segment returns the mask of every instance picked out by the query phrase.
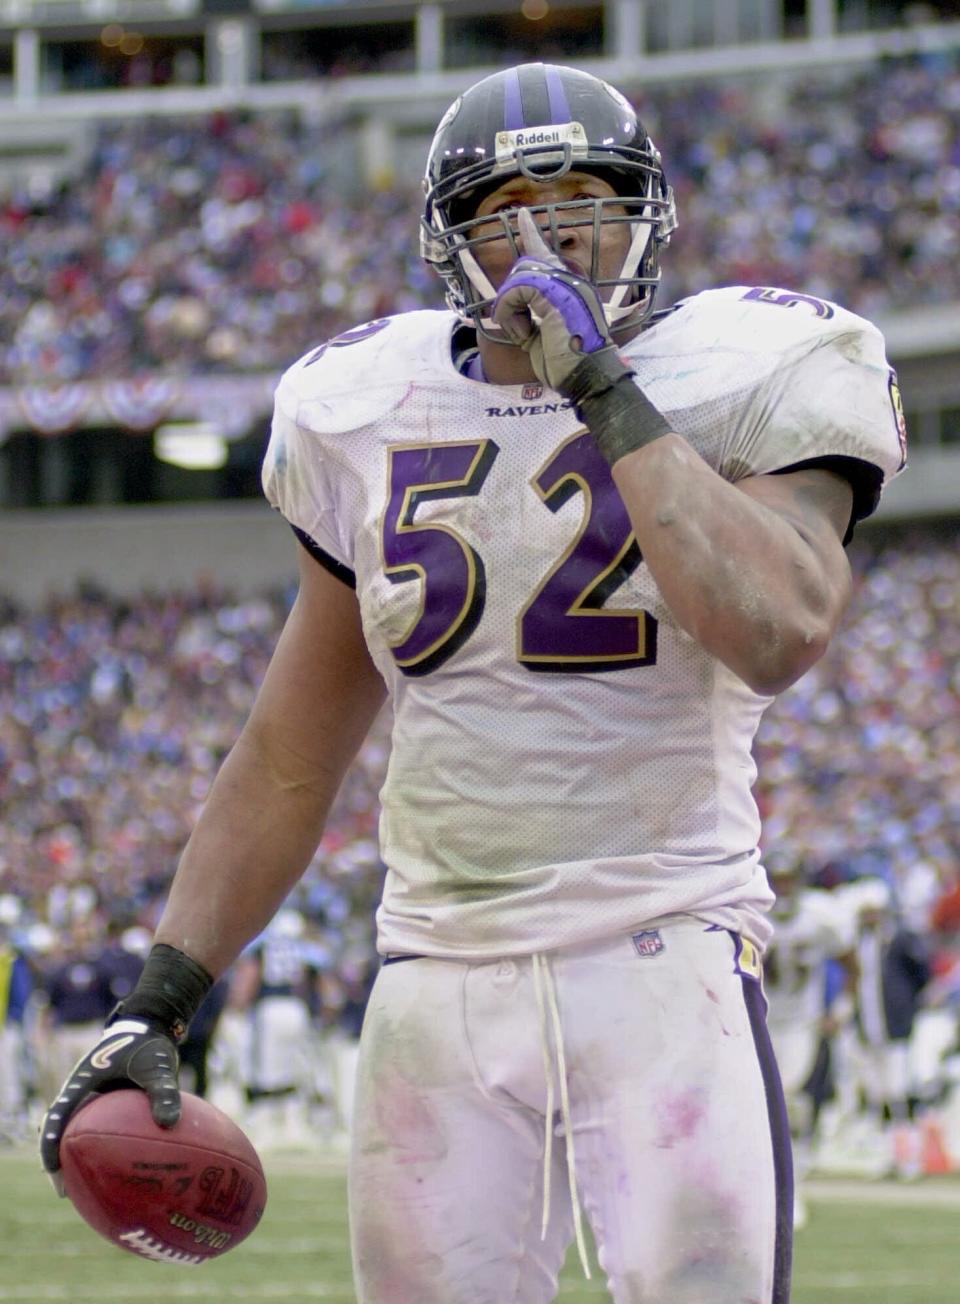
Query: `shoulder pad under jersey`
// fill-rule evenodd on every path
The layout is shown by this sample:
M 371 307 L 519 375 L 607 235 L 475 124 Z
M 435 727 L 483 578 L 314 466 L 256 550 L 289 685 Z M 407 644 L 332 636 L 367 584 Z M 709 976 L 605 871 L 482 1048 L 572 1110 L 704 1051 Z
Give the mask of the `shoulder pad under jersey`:
M 448 350 L 454 315 L 444 311 L 420 310 L 370 321 L 342 333 L 305 354 L 284 373 L 276 390 L 275 404 L 292 422 L 322 434 L 346 433 L 377 421 L 398 406 L 406 397 L 414 380 L 422 380 L 426 372 L 438 371 L 437 360 Z
M 876 337 L 882 353 L 882 338 L 879 331 L 867 320 L 833 302 L 789 289 L 765 287 L 731 286 L 705 291 L 681 301 L 654 317 L 658 337 L 682 338 L 684 346 L 692 349 L 725 348 L 758 353 L 778 353 L 791 352 L 806 343 L 812 348 L 826 342 L 829 338 L 861 333 Z
M 880 485 L 900 471 L 905 463 L 905 435 L 895 375 L 887 362 L 883 334 L 871 322 L 829 301 L 789 290 L 737 286 L 708 291 L 682 301 L 658 317 L 624 351 L 635 359 L 639 384 L 651 387 L 651 398 L 684 420 L 696 421 L 707 403 L 727 399 L 725 431 L 719 410 L 711 420 L 724 444 L 717 468 L 730 479 L 773 472 L 823 458 L 843 458 L 868 464 L 877 470 L 857 499 L 855 513 L 859 520 L 875 508 Z

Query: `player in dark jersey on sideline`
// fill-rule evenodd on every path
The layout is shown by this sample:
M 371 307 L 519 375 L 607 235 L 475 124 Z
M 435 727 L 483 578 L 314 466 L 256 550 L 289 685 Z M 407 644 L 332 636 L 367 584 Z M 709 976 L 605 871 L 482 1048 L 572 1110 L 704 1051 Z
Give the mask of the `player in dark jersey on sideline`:
M 356 1292 L 361 1304 L 539 1304 L 554 1297 L 565 1252 L 587 1216 L 617 1304 L 785 1304 L 789 1291 L 792 1208 L 790 1139 L 759 982 L 772 896 L 760 861 L 751 744 L 764 707 L 820 658 L 841 618 L 852 586 L 843 544 L 904 461 L 896 389 L 877 330 L 835 304 L 779 287 L 725 287 L 653 312 L 660 256 L 677 223 L 659 152 L 624 97 L 576 69 L 531 64 L 499 72 L 468 89 L 444 115 L 428 156 L 422 251 L 447 282 L 449 310 L 413 312 L 365 324 L 307 353 L 280 381 L 263 483 L 300 540 L 301 588 L 249 720 L 223 767 L 183 856 L 142 982 L 51 1108 L 42 1130 L 42 1158 L 54 1177 L 64 1120 L 86 1094 L 122 1077 L 146 1087 L 161 1124 L 177 1118 L 176 1043 L 206 989 L 282 904 L 312 856 L 342 777 L 387 695 L 393 706 L 392 754 L 382 796 L 381 846 L 388 873 L 378 919 L 379 971 L 362 1030 L 350 1171 L 350 1210 Z

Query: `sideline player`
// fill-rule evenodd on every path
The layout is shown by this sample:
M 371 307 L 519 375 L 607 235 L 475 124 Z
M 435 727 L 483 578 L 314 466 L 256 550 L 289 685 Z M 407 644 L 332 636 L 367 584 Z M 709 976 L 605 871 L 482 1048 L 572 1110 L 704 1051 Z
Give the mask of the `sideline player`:
M 314 1033 L 311 1009 L 311 990 L 316 976 L 310 965 L 312 948 L 304 936 L 307 923 L 298 910 L 288 907 L 278 912 L 260 938 L 244 952 L 234 967 L 230 996 L 231 1008 L 243 1014 L 245 1053 L 245 1082 L 250 1105 L 247 1122 L 253 1142 L 260 1150 L 297 1143 L 305 1131 L 313 1090 Z
M 249 720 L 224 765 L 181 861 L 143 979 L 95 1049 L 65 1086 L 42 1126 L 42 1159 L 54 1175 L 64 1120 L 84 1095 L 122 1077 L 146 1087 L 159 1123 L 178 1117 L 175 1043 L 208 985 L 282 904 L 313 854 L 334 794 L 387 693 L 393 701 L 392 753 L 382 796 L 382 849 L 388 872 L 378 918 L 381 966 L 362 1031 L 350 1172 L 350 1212 L 356 1295 L 363 1304 L 531 1304 L 553 1298 L 565 1251 L 588 1217 L 613 1297 L 621 1304 L 787 1300 L 792 1212 L 789 1134 L 758 983 L 771 896 L 759 855 L 751 743 L 764 706 L 819 659 L 840 619 L 852 585 L 842 543 L 903 461 L 882 337 L 869 323 L 814 297 L 768 287 L 715 289 L 653 314 L 659 257 L 677 222 L 659 154 L 625 98 L 592 75 L 537 63 L 499 72 L 470 88 L 443 116 L 428 157 L 422 251 L 445 279 L 450 308 L 370 322 L 306 354 L 280 381 L 263 482 L 300 540 L 301 587 Z
M 805 1226 L 806 1210 L 800 1184 L 810 1169 L 819 1109 L 812 1086 L 815 1072 L 828 1062 L 832 1040 L 844 1020 L 852 1016 L 855 967 L 852 955 L 853 939 L 844 912 L 826 890 L 807 885 L 798 866 L 784 863 L 766 869 L 776 900 L 770 916 L 775 930 L 764 959 L 764 990 L 768 1008 L 767 1021 L 784 1092 L 793 1142 L 795 1179 L 794 1228 Z M 829 961 L 837 961 L 844 987 L 827 1003 Z

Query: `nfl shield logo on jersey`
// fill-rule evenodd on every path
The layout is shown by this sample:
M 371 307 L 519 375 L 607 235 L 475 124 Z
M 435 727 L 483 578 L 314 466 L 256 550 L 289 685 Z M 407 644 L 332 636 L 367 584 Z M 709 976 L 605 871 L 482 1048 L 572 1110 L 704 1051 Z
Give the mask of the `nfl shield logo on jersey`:
M 632 936 L 632 941 L 639 956 L 646 957 L 652 957 L 657 955 L 665 949 L 665 944 L 662 939 L 659 930 L 640 931 Z

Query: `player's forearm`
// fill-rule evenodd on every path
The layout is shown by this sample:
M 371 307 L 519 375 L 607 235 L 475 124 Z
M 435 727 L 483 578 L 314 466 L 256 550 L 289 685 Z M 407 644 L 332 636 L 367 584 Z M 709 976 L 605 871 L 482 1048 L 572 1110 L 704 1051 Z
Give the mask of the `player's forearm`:
M 338 786 L 339 775 L 314 771 L 309 777 L 282 773 L 247 730 L 225 761 L 198 822 L 184 850 L 155 939 L 178 948 L 218 977 L 236 958 L 245 945 L 264 928 L 310 862 L 321 837 L 324 821 Z
M 795 681 L 820 658 L 845 606 L 850 588 L 845 562 L 832 571 L 824 567 L 818 552 L 792 522 L 720 477 L 679 435 L 668 434 L 616 461 L 612 473 L 632 521 L 641 552 L 677 624 L 759 693 L 776 693 Z
M 183 855 L 156 938 L 183 951 L 216 976 L 232 963 L 245 944 L 261 931 L 309 863 L 318 844 L 329 808 L 385 697 L 385 687 L 366 651 L 355 593 L 299 549 L 301 586 L 245 727 L 222 767 Z

